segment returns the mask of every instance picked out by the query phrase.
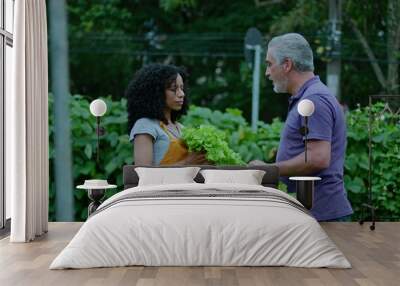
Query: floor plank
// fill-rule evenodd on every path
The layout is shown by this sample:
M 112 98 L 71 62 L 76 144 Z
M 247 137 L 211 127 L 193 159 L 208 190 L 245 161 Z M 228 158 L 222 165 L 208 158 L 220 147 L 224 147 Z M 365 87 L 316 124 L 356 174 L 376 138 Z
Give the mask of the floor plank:
M 50 271 L 48 267 L 52 261 L 71 239 L 83 223 L 49 223 L 49 233 L 30 243 L 10 243 L 8 238 L 0 240 L 0 285 L 4 286 L 11 285 L 64 285 L 68 286 L 79 285 L 125 285 L 148 286 L 178 286 L 182 285 L 209 286 L 221 285 L 238 286 L 291 285 L 317 286 L 321 285 L 382 286 L 400 285 L 397 277 L 400 272 L 400 222 L 382 222 L 376 224 L 376 230 L 370 232 L 368 224 L 361 226 L 356 223 L 325 223 L 321 224 L 330 237 L 343 252 L 352 264 L 353 269 L 316 269 L 281 267 L 145 267 L 141 266 L 76 270 L 64 270 Z

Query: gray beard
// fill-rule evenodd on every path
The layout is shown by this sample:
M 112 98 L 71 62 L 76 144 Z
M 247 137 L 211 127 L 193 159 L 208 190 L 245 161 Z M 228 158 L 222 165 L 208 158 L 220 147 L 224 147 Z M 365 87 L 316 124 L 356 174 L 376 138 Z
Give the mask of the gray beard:
M 273 84 L 273 89 L 275 93 L 287 93 L 287 84 L 286 82 L 284 86 L 284 84 Z

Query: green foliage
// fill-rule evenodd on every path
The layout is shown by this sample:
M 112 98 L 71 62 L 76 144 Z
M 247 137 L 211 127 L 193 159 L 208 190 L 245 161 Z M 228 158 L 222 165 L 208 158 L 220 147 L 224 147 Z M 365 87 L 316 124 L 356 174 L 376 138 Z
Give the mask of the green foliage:
M 245 165 L 245 164 L 238 154 L 233 151 L 229 147 L 226 141 L 226 137 L 224 132 L 220 131 L 212 125 L 202 125 L 198 128 L 193 128 L 187 127 L 183 129 L 182 138 L 188 147 L 189 151 L 200 152 L 205 152 L 207 160 L 214 163 L 218 165 Z
M 378 207 L 377 214 L 381 219 L 395 217 L 400 217 L 400 195 L 398 189 L 400 185 L 400 116 L 388 113 L 383 103 L 378 103 L 373 105 L 371 111 L 373 116 L 371 132 L 372 136 L 372 196 L 374 204 Z M 345 185 L 356 214 L 359 214 L 360 210 L 361 204 L 367 202 L 369 160 L 368 145 L 369 107 L 360 108 L 359 107 L 348 114 L 347 118 L 348 134 L 348 142 L 346 159 L 345 164 Z
M 286 9 L 280 9 L 277 16 L 275 17 L 276 21 L 274 21 L 270 28 L 270 32 L 275 35 L 286 33 L 289 31 L 297 31 L 301 30 L 303 34 L 308 34 L 316 31 L 316 29 L 320 29 L 327 20 L 328 10 L 328 3 L 324 1 L 312 0 L 299 0 L 293 3 L 286 3 Z

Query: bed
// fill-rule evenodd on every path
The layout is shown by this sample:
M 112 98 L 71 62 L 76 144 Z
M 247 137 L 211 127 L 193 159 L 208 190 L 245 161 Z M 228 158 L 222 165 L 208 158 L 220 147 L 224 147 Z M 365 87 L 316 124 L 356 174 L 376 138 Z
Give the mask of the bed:
M 138 185 L 139 177 L 136 171 L 138 166 L 128 165 L 123 168 L 124 190 L 105 201 L 98 209 L 84 224 L 72 240 L 50 265 L 50 269 L 112 267 L 136 265 L 153 266 L 273 266 L 351 268 L 350 264 L 343 254 L 330 239 L 319 224 L 301 204 L 291 196 L 276 189 L 279 176 L 277 168 L 273 166 L 255 166 L 249 167 L 227 166 L 223 167 L 207 166 L 199 166 L 202 170 L 260 170 L 265 171 L 260 185 L 231 183 L 204 183 L 204 177 L 198 172 L 193 183 Z

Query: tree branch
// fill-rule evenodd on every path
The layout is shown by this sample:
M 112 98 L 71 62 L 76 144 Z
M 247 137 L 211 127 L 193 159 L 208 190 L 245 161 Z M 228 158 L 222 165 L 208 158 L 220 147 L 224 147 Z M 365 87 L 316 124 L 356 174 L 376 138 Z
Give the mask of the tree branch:
M 398 70 L 399 66 L 397 60 L 399 49 L 399 38 L 400 20 L 399 16 L 400 10 L 400 0 L 388 0 L 387 19 L 387 47 L 388 69 L 387 76 L 388 92 L 396 94 L 399 90 L 398 86 L 399 72 Z
M 380 84 L 385 91 L 387 87 L 386 84 L 386 80 L 381 68 L 378 63 L 376 58 L 366 39 L 358 28 L 356 22 L 351 18 L 344 14 L 344 18 L 349 21 L 349 22 L 354 33 L 360 42 L 364 49 L 369 59 L 371 65 Z
M 267 5 L 280 3 L 283 1 L 281 0 L 269 0 L 263 1 L 259 0 L 255 0 L 255 3 L 256 7 L 266 6 Z

